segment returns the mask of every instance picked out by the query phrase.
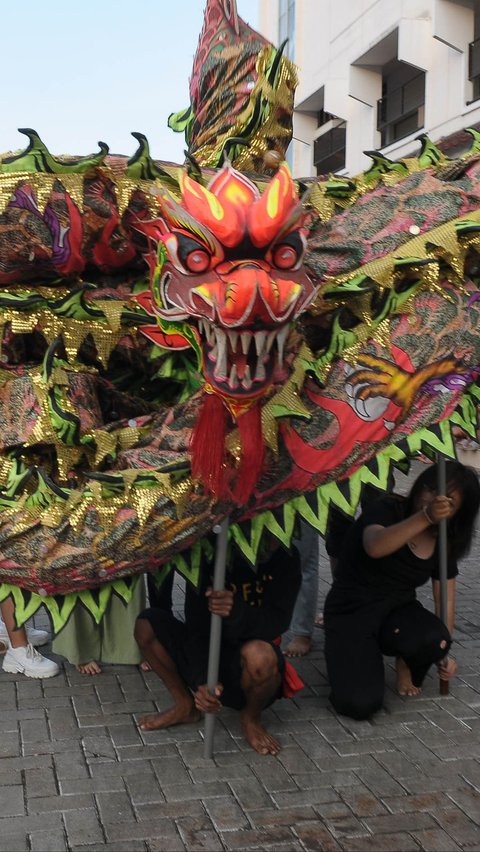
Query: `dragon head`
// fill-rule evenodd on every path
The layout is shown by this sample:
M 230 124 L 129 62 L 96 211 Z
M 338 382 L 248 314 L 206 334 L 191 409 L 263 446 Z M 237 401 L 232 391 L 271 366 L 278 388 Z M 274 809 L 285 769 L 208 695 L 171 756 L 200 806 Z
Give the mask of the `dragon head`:
M 243 410 L 264 395 L 283 363 L 284 347 L 291 323 L 310 304 L 317 290 L 301 267 L 305 246 L 304 211 L 287 164 L 283 163 L 261 195 L 256 185 L 227 162 L 206 188 L 182 171 L 180 176 L 181 204 L 164 188 L 156 188 L 163 215 L 161 219 L 139 225 L 140 229 L 164 245 L 166 256 L 157 280 L 153 279 L 151 308 L 165 329 L 171 323 L 187 323 L 192 327 L 202 354 L 202 367 L 208 390 L 220 396 L 232 412 Z

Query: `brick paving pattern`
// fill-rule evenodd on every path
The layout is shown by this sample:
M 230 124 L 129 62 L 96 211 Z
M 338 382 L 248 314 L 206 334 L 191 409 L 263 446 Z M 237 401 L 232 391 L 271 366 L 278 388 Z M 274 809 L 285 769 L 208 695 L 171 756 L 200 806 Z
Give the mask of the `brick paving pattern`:
M 166 693 L 156 676 L 133 667 L 108 666 L 100 677 L 82 677 L 67 663 L 59 676 L 42 682 L 0 672 L 0 852 L 41 852 L 101 850 L 159 852 L 163 850 L 289 850 L 383 850 L 480 850 L 480 631 L 480 536 L 471 554 L 462 566 L 458 584 L 458 615 L 454 651 L 460 671 L 446 698 L 439 698 L 437 677 L 428 676 L 422 696 L 409 699 L 395 695 L 393 669 L 388 660 L 385 708 L 369 722 L 357 722 L 335 715 L 329 706 L 321 630 L 316 628 L 314 652 L 295 664 L 308 686 L 294 701 L 278 701 L 264 716 L 269 728 L 281 740 L 282 750 L 277 758 L 257 756 L 242 739 L 236 713 L 225 710 L 217 723 L 214 760 L 203 758 L 202 726 L 194 724 L 162 732 L 140 733 L 134 718 L 166 704 Z M 319 602 L 330 585 L 328 563 L 322 547 Z M 429 589 L 421 597 L 429 601 Z

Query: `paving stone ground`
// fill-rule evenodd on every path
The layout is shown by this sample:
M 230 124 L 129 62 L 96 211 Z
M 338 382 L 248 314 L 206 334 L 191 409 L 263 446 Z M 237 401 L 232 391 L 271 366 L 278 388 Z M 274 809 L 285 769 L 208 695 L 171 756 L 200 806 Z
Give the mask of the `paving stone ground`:
M 156 676 L 133 667 L 109 666 L 101 677 L 83 678 L 67 663 L 58 677 L 42 682 L 0 672 L 0 852 L 44 852 L 101 850 L 159 852 L 163 850 L 288 850 L 396 850 L 480 850 L 480 532 L 471 556 L 463 563 L 458 583 L 458 615 L 454 650 L 460 669 L 447 697 L 439 698 L 437 677 L 428 677 L 421 697 L 406 699 L 395 695 L 393 669 L 388 661 L 385 708 L 370 721 L 357 722 L 336 715 L 329 706 L 321 630 L 316 628 L 314 651 L 296 665 L 307 685 L 296 701 L 278 701 L 264 716 L 269 728 L 281 740 L 282 750 L 277 758 L 257 756 L 242 740 L 236 712 L 225 710 L 217 724 L 214 760 L 203 758 L 203 726 L 194 724 L 163 732 L 140 733 L 134 718 L 165 704 L 166 694 Z M 319 603 L 328 589 L 330 574 L 322 547 Z M 430 600 L 428 588 L 421 598 Z M 46 625 L 40 616 L 36 626 Z

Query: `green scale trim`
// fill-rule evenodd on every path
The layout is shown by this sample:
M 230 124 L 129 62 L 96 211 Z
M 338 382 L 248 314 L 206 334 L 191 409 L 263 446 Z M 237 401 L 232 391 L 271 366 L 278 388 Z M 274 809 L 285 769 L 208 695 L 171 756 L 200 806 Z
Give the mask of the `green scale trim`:
M 363 465 L 339 486 L 336 482 L 325 483 L 306 496 L 296 497 L 275 511 L 265 511 L 246 523 L 229 525 L 229 539 L 253 565 L 256 561 L 264 532 L 268 531 L 287 549 L 290 545 L 294 536 L 297 519 L 302 519 L 324 536 L 326 531 L 330 509 L 334 507 L 353 517 L 359 504 L 363 487 L 370 484 L 381 492 L 387 492 L 395 468 L 407 473 L 413 457 L 420 452 L 434 458 L 438 452 L 449 458 L 455 458 L 455 444 L 450 430 L 453 425 L 460 426 L 470 437 L 475 437 L 478 420 L 477 408 L 480 403 L 480 387 L 472 384 L 451 416 L 430 428 L 424 428 L 412 434 L 397 445 L 393 444 L 383 450 L 367 464 Z M 9 584 L 0 584 L 0 602 L 12 594 L 15 603 L 17 623 L 21 626 L 43 606 L 49 615 L 55 633 L 59 632 L 67 622 L 75 606 L 81 604 L 89 611 L 96 622 L 100 622 L 106 610 L 112 594 L 116 594 L 128 604 L 134 591 L 129 580 L 120 579 L 94 590 L 76 592 L 61 596 L 42 596 Z M 177 554 L 154 575 L 156 584 L 160 586 L 173 569 L 196 588 L 199 584 L 202 555 L 212 556 L 212 545 L 208 540 L 202 539 L 185 552 Z

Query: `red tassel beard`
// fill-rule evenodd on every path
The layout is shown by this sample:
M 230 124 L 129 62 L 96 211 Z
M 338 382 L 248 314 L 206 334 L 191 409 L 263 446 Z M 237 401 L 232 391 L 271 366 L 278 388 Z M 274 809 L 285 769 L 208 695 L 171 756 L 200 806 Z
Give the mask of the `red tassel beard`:
M 201 481 L 207 491 L 213 494 L 220 499 L 227 496 L 229 492 L 226 478 L 225 451 L 225 441 L 227 421 L 227 411 L 221 399 L 216 394 L 205 394 L 201 409 L 193 430 L 190 445 L 193 478 Z
M 241 452 L 240 465 L 237 474 L 237 479 L 234 490 L 233 496 L 238 505 L 244 505 L 251 495 L 263 469 L 265 454 L 261 423 L 261 408 L 260 403 L 256 402 L 238 417 L 237 422 L 240 434 Z
M 206 490 L 218 499 L 231 498 L 239 505 L 244 505 L 248 500 L 262 472 L 265 456 L 261 422 L 261 407 L 258 401 L 237 417 L 237 424 L 239 429 L 241 449 L 240 465 L 236 470 L 228 465 L 225 443 L 228 413 L 225 405 L 221 398 L 215 394 L 205 394 L 202 406 L 192 434 L 190 445 L 193 478 L 201 481 Z M 229 486 L 235 476 L 236 481 L 233 490 Z

